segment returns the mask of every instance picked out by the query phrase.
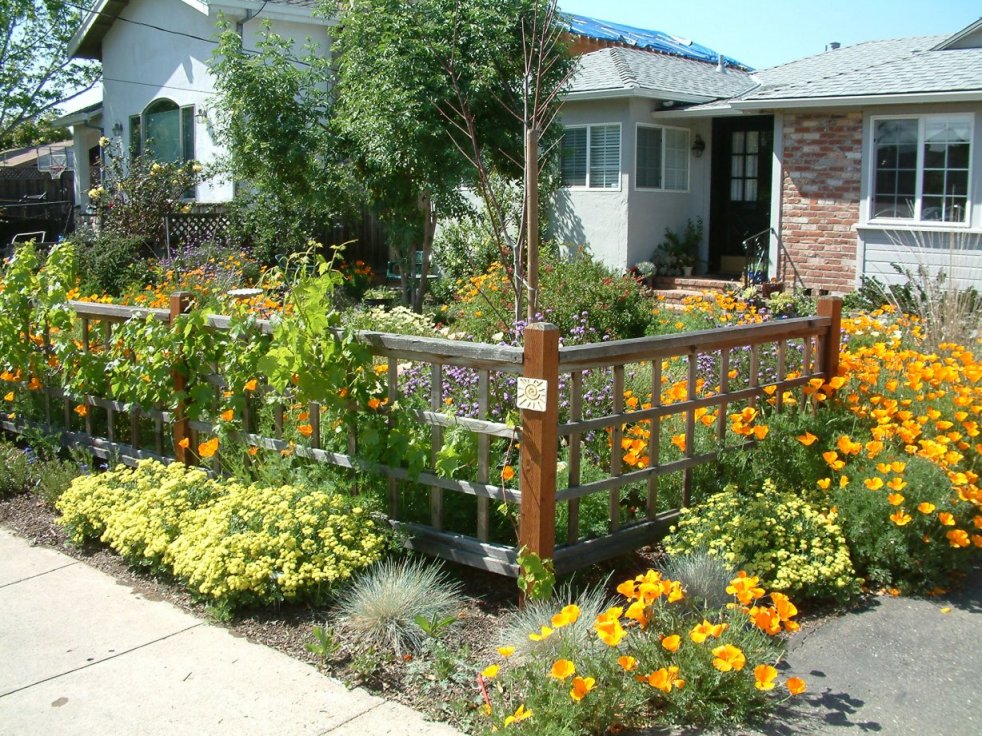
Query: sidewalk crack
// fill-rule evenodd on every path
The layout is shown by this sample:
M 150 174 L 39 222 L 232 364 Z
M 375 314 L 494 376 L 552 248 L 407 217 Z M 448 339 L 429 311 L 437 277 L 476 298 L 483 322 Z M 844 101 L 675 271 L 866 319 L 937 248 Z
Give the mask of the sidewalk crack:
M 71 566 L 79 564 L 79 561 L 74 560 L 58 567 L 7 583 L 0 584 L 0 589 L 14 585 L 40 577 Z
M 47 677 L 37 681 L 14 689 L 9 691 L 0 693 L 0 699 L 30 688 L 103 663 L 125 655 L 179 635 L 196 628 L 205 625 L 205 622 L 199 622 L 193 625 L 172 633 L 133 647 L 124 651 L 116 653 L 96 661 L 87 663 L 78 667 Z

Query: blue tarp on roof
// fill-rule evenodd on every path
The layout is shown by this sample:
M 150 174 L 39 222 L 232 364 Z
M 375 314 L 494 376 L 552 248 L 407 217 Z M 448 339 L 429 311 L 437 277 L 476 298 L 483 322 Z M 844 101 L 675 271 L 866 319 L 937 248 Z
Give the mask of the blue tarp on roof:
M 704 62 L 717 63 L 720 55 L 715 51 L 690 40 L 659 31 L 643 29 L 577 15 L 567 14 L 572 32 L 585 37 L 605 41 L 617 42 L 640 49 L 660 52 Z M 754 71 L 750 67 L 724 54 L 723 58 L 728 66 L 735 67 L 748 71 Z

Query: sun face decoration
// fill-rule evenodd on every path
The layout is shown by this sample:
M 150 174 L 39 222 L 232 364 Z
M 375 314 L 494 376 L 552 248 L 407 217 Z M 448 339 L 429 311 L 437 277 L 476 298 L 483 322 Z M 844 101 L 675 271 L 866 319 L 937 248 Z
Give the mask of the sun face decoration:
M 546 410 L 547 401 L 546 401 L 548 386 L 548 382 L 543 379 L 536 379 L 519 377 L 517 387 L 518 391 L 517 398 L 517 405 L 519 409 L 541 412 Z

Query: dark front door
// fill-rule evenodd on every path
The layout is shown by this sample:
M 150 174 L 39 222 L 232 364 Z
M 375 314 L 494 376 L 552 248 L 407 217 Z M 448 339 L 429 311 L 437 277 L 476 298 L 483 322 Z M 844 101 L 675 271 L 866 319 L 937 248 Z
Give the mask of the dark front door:
M 735 257 L 741 258 L 745 255 L 742 244 L 745 239 L 767 229 L 770 225 L 773 139 L 773 117 L 768 115 L 731 118 L 720 118 L 713 121 L 712 171 L 709 240 L 710 270 L 717 272 L 735 272 L 743 269 L 733 267 Z

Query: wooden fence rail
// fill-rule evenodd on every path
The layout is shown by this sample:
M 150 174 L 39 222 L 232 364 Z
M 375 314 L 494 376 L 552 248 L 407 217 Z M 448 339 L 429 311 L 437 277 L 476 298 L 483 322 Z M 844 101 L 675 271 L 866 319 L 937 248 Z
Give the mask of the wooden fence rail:
M 367 461 L 357 455 L 357 436 L 349 440 L 347 453 L 322 449 L 318 407 L 311 406 L 312 436 L 303 444 L 285 441 L 282 404 L 276 411 L 272 437 L 258 434 L 255 414 L 248 410 L 236 438 L 253 445 L 386 478 L 389 519 L 408 534 L 407 546 L 423 552 L 510 576 L 518 574 L 517 557 L 521 546 L 555 562 L 559 572 L 568 572 L 638 548 L 658 539 L 690 498 L 694 468 L 715 460 L 721 451 L 747 443 L 727 430 L 727 410 L 805 400 L 803 388 L 815 378 L 830 379 L 838 369 L 841 300 L 829 297 L 820 301 L 818 316 L 683 334 L 560 348 L 557 328 L 543 323 L 527 327 L 523 348 L 369 332 L 358 335 L 374 356 L 385 360 L 386 394 L 392 403 L 400 398 L 404 371 L 411 365 L 428 383 L 428 408 L 413 411 L 413 419 L 428 430 L 432 441 L 431 466 L 416 475 L 399 466 Z M 183 407 L 141 407 L 98 396 L 68 396 L 60 387 L 46 390 L 44 426 L 55 428 L 55 405 L 62 405 L 62 442 L 86 446 L 100 458 L 117 457 L 130 464 L 145 458 L 192 463 L 198 437 L 216 432 L 212 422 L 187 419 Z M 190 307 L 187 298 L 175 294 L 168 311 L 78 302 L 68 303 L 79 319 L 82 350 L 90 351 L 93 339 L 108 344 L 116 324 L 150 315 L 168 325 Z M 448 478 L 436 472 L 434 462 L 449 430 L 457 428 L 476 435 L 477 458 L 469 479 Z M 468 413 L 446 406 L 455 389 L 448 372 L 464 370 L 476 387 L 476 400 Z M 516 428 L 501 419 L 513 407 L 493 404 L 494 388 L 504 386 L 510 402 L 520 392 L 528 403 Z M 510 487 L 498 467 L 503 445 L 520 445 L 518 487 Z M 84 415 L 84 431 L 73 430 L 73 402 L 106 413 L 106 436 L 97 436 L 91 410 Z M 502 505 L 518 509 L 518 541 L 500 530 L 508 524 L 493 510 Z M 218 331 L 230 328 L 229 317 L 210 315 L 207 324 Z M 5 419 L 1 426 L 13 432 L 24 430 L 24 420 Z M 428 489 L 425 514 L 419 510 L 420 488 Z M 221 376 L 196 377 L 222 389 Z M 183 389 L 184 375 L 174 370 L 175 389 Z M 677 431 L 669 448 L 662 437 L 670 428 Z M 273 322 L 260 322 L 261 333 L 272 334 Z M 596 529 L 598 509 L 605 515 L 604 530 Z M 407 513 L 407 501 L 416 503 L 415 515 Z M 594 517 L 594 527 L 584 527 L 586 515 Z M 467 517 L 466 529 L 451 527 Z M 597 457 L 597 446 L 610 449 Z

